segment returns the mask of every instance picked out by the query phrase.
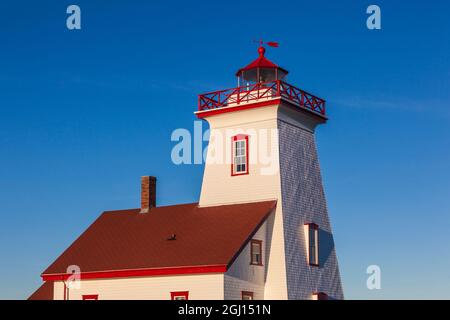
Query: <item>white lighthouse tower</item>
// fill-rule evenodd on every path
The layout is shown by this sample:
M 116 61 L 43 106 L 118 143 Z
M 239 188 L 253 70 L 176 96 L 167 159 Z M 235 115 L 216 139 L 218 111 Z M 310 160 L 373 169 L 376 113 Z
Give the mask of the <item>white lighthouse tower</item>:
M 209 122 L 211 132 L 199 205 L 204 207 L 273 200 L 277 201 L 275 214 L 266 221 L 264 228 L 264 250 L 263 299 L 344 299 L 333 237 L 324 194 L 314 135 L 317 126 L 327 121 L 324 100 L 286 83 L 288 71 L 269 61 L 265 56 L 265 47 L 259 46 L 257 59 L 237 72 L 238 87 L 200 95 L 197 117 Z M 225 285 L 227 289 L 227 277 L 239 279 L 243 278 L 238 269 L 225 274 Z M 261 276 L 255 277 L 246 274 L 246 282 L 261 281 Z

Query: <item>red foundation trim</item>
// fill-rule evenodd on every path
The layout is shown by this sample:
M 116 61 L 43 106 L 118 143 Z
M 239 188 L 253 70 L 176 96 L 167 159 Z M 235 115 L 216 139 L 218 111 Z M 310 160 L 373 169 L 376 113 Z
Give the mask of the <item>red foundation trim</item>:
M 150 276 L 176 275 L 191 274 L 214 273 L 223 273 L 227 271 L 227 267 L 224 265 L 215 265 L 211 266 L 205 266 L 183 267 L 149 269 L 121 270 L 109 271 L 87 272 L 80 274 L 80 279 L 90 279 L 113 278 L 141 277 Z M 67 280 L 72 274 L 41 274 L 43 281 L 56 281 Z

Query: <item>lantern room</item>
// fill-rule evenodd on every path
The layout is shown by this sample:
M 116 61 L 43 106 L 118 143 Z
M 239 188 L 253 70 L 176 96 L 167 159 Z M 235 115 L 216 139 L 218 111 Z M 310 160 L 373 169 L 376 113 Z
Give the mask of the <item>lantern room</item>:
M 238 70 L 236 74 L 238 80 L 237 87 L 200 94 L 198 97 L 198 109 L 197 116 L 201 118 L 219 113 L 238 111 L 244 108 L 251 108 L 260 104 L 264 105 L 280 103 L 282 101 L 302 110 L 309 112 L 326 120 L 325 104 L 324 100 L 292 85 L 287 83 L 287 77 L 288 71 L 267 59 L 265 56 L 265 49 L 261 40 L 258 50 L 259 57 L 248 65 Z M 267 42 L 266 44 L 273 47 L 279 46 L 274 42 Z
M 236 75 L 238 79 L 238 86 L 244 86 L 250 84 L 259 83 L 270 82 L 278 80 L 285 80 L 288 73 L 288 71 L 280 67 L 266 58 L 265 55 L 265 49 L 262 45 L 258 49 L 259 57 L 255 60 L 246 66 L 242 68 L 237 71 Z

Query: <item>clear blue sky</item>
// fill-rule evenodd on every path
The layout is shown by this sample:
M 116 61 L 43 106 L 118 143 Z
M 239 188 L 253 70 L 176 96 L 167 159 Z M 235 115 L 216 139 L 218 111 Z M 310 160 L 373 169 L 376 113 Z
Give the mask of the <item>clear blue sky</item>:
M 234 71 L 256 57 L 256 47 L 251 40 L 260 38 L 280 42 L 280 49 L 268 49 L 267 56 L 290 71 L 290 82 L 327 99 L 330 121 L 317 132 L 318 148 L 346 297 L 367 299 L 416 298 L 450 298 L 450 30 L 448 1 L 272 1 L 201 2 L 189 1 L 35 1 L 0 1 L 0 298 L 25 298 L 40 285 L 40 274 L 103 210 L 139 207 L 140 175 L 156 175 L 158 179 L 158 201 L 160 205 L 198 201 L 203 169 L 202 165 L 176 166 L 170 162 L 171 134 L 176 127 L 192 129 L 198 93 L 235 86 Z M 66 7 L 74 2 L 82 9 L 82 31 L 69 31 L 66 27 Z M 366 27 L 366 7 L 377 3 L 382 9 L 382 31 L 369 31 Z M 366 266 L 378 264 L 382 271 L 382 290 L 366 290 Z

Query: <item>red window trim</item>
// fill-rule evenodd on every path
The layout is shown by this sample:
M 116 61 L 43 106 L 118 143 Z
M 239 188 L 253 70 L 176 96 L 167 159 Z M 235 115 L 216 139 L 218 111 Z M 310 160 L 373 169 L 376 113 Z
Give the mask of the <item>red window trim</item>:
M 319 229 L 318 224 L 314 223 L 305 223 L 305 225 L 307 225 L 314 229 Z
M 328 300 L 328 295 L 326 293 L 322 292 L 315 292 L 314 291 L 313 296 L 315 295 L 317 296 L 317 300 Z
M 252 239 L 250 242 L 250 264 L 253 265 L 259 266 L 263 266 L 263 251 L 262 240 L 260 240 Z M 253 260 L 253 244 L 258 244 L 260 247 L 260 252 L 261 258 L 259 263 L 254 263 Z
M 231 140 L 231 176 L 235 176 L 248 175 L 249 173 L 249 135 L 239 134 L 234 136 L 233 136 Z M 246 142 L 246 170 L 245 172 L 237 173 L 235 172 L 234 167 L 235 144 L 235 141 L 239 141 L 240 140 L 245 140 Z
M 89 294 L 87 295 L 82 295 L 82 300 L 98 300 L 98 294 Z
M 185 300 L 188 300 L 189 292 L 190 291 L 177 291 L 175 292 L 171 292 L 171 300 L 175 300 L 175 297 L 181 296 L 185 297 Z
M 310 229 L 317 230 L 317 245 L 316 252 L 317 250 L 317 255 L 316 259 L 318 263 L 315 263 L 311 262 L 311 260 L 309 254 L 308 255 L 308 262 L 310 266 L 319 267 L 320 265 L 320 259 L 319 261 L 320 254 L 319 256 L 320 251 L 320 247 L 319 242 L 320 244 L 319 235 L 319 228 L 318 224 L 314 223 L 305 223 L 305 226 L 308 226 L 308 240 L 307 238 L 308 251 L 309 253 L 310 248 L 310 246 L 309 239 L 310 241 L 309 233 Z
M 254 293 L 249 291 L 241 291 L 241 300 L 244 300 L 244 296 L 251 296 L 251 300 L 255 299 L 254 298 Z

